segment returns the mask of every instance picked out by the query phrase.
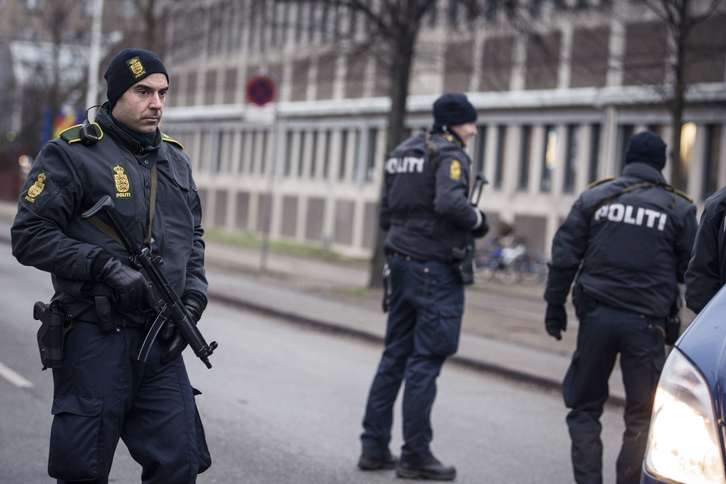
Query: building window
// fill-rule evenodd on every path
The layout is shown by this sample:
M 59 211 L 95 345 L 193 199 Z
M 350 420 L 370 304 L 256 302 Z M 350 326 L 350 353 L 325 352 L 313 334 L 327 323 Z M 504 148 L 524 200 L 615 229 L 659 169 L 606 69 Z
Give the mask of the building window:
M 326 2 L 320 7 L 322 10 L 322 17 L 320 22 L 321 30 L 321 40 L 323 43 L 328 41 L 330 32 L 330 19 L 331 21 L 330 11 L 331 5 Z
M 296 11 L 295 34 L 295 43 L 300 44 L 303 35 L 304 25 L 304 13 L 303 8 L 308 4 L 301 3 L 296 4 Z
M 258 155 L 257 156 L 258 139 L 259 131 L 252 131 L 249 135 L 251 140 L 250 159 L 248 163 L 246 172 L 251 174 L 254 173 Z
M 476 144 L 475 147 L 475 157 L 474 161 L 475 167 L 475 175 L 484 175 L 485 169 L 486 146 L 487 136 L 487 125 L 477 126 Z
M 430 8 L 428 14 L 427 12 L 428 22 L 428 27 L 434 29 L 432 28 L 436 28 L 438 17 L 438 4 L 434 1 L 434 5 Z
M 555 167 L 557 148 L 557 128 L 553 125 L 546 125 L 544 128 L 544 139 L 541 163 L 542 173 L 540 183 L 540 192 L 550 192 L 552 188 L 552 174 Z
M 287 44 L 290 19 L 290 12 L 291 4 L 285 3 L 277 6 L 281 9 L 281 23 L 279 27 L 280 33 L 280 44 L 284 46 Z
M 590 127 L 590 144 L 588 170 L 588 178 L 587 176 L 588 183 L 595 181 L 598 177 L 599 170 L 600 148 L 601 128 L 601 124 L 592 124 Z
M 719 161 L 721 157 L 721 139 L 722 129 L 721 125 L 710 124 L 706 126 L 705 139 L 703 183 L 703 198 L 704 200 L 717 191 L 719 187 Z
M 293 130 L 288 130 L 286 134 L 285 151 L 284 172 L 284 176 L 287 177 L 291 176 L 292 168 L 292 154 L 293 134 Z
M 275 48 L 279 43 L 282 31 L 282 27 L 279 18 L 279 10 L 282 5 L 278 5 L 277 1 L 273 1 L 270 7 L 270 17 L 268 22 L 270 33 L 270 45 Z
M 459 26 L 459 5 L 457 1 L 449 2 L 448 11 L 448 22 L 450 28 L 455 29 Z
M 221 172 L 222 165 L 223 161 L 223 148 L 225 140 L 224 132 L 220 131 L 213 134 L 211 148 L 212 152 L 211 161 L 211 173 L 217 174 Z
M 191 106 L 196 104 L 197 85 L 198 73 L 195 71 L 187 73 L 186 94 L 186 105 Z
M 532 129 L 531 125 L 525 125 L 521 128 L 520 151 L 520 156 L 519 171 L 517 189 L 520 191 L 527 191 L 529 183 L 530 162 L 531 140 L 531 133 Z
M 693 123 L 689 122 L 682 125 L 680 141 L 681 145 L 680 150 L 680 158 L 679 162 L 672 165 L 671 182 L 675 188 L 686 191 L 688 188 L 688 175 L 693 155 L 697 134 L 697 126 Z
M 261 152 L 259 168 L 259 174 L 263 175 L 266 173 L 267 157 L 268 140 L 269 134 L 267 130 L 265 130 L 260 132 L 261 142 Z
M 237 164 L 237 173 L 242 173 L 242 167 L 244 166 L 246 155 L 245 151 L 245 147 L 247 143 L 247 131 L 240 131 L 239 138 L 239 161 Z
M 370 128 L 368 131 L 367 162 L 366 164 L 365 181 L 369 182 L 373 180 L 374 176 L 377 154 L 378 130 L 377 128 Z
M 352 174 L 354 182 L 361 182 L 364 177 L 362 162 L 361 151 L 362 147 L 361 142 L 362 134 L 362 130 L 356 129 L 352 131 L 353 160 Z
M 311 152 L 310 167 L 309 174 L 310 178 L 315 178 L 317 174 L 317 170 L 318 146 L 318 131 L 312 131 L 310 134 L 312 139 L 311 140 Z
M 330 151 L 332 139 L 332 130 L 327 130 L 325 133 L 324 149 L 323 158 L 323 178 L 327 179 L 329 175 L 330 159 Z
M 630 124 L 624 124 L 619 126 L 618 144 L 619 146 L 620 158 L 617 173 L 621 173 L 623 168 L 625 164 L 625 160 L 629 141 L 633 134 L 635 129 L 634 125 Z
M 358 19 L 357 10 L 348 10 L 349 14 L 349 37 L 354 40 L 358 34 Z
M 210 155 L 208 152 L 211 144 L 209 139 L 212 134 L 207 131 L 202 131 L 200 134 L 200 151 L 198 163 L 198 172 L 205 172 L 208 170 L 206 161 L 209 160 Z
M 302 130 L 299 133 L 299 145 L 297 151 L 297 158 L 298 162 L 297 169 L 297 176 L 302 178 L 303 174 L 305 157 L 305 153 L 307 137 L 307 132 Z
M 318 5 L 313 2 L 308 5 L 309 10 L 308 12 L 307 35 L 307 39 L 308 43 L 312 43 L 314 39 L 315 35 L 316 26 L 319 24 L 316 18 L 317 16 L 317 9 Z
M 494 185 L 494 189 L 499 189 L 502 187 L 503 179 L 504 157 L 506 146 L 507 125 L 499 125 L 497 128 L 497 140 L 495 164 Z
M 348 130 L 342 129 L 340 135 L 340 149 L 339 164 L 340 162 L 339 171 L 339 180 L 345 180 L 347 175 L 347 167 L 348 135 Z
M 570 193 L 574 192 L 577 175 L 577 158 L 578 146 L 579 126 L 574 124 L 569 124 L 567 127 L 567 140 L 564 169 L 563 189 L 563 193 Z

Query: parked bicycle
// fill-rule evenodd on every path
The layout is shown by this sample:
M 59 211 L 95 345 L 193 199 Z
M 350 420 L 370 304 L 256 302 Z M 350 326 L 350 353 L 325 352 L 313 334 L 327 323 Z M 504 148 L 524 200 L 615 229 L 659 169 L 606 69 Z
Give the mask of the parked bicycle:
M 521 283 L 532 284 L 540 284 L 545 282 L 547 273 L 547 265 L 545 259 L 530 252 L 523 241 L 517 241 L 511 246 L 494 245 L 490 250 L 476 257 L 476 270 L 484 280 L 496 280 L 505 284 L 517 284 Z

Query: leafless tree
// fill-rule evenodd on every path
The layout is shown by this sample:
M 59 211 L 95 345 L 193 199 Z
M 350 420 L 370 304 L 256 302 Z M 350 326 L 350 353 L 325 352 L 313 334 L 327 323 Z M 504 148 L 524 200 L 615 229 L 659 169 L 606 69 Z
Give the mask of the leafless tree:
M 374 57 L 379 66 L 385 69 L 385 79 L 377 80 L 386 86 L 390 107 L 387 116 L 386 141 L 386 149 L 389 153 L 403 138 L 406 132 L 407 101 L 409 93 L 413 64 L 418 54 L 416 50 L 419 43 L 419 36 L 425 17 L 438 7 L 438 0 L 382 0 L 375 2 L 364 0 L 276 0 L 281 3 L 308 4 L 315 4 L 329 7 L 350 17 L 362 17 L 366 26 L 366 34 L 362 37 L 351 36 L 347 41 L 348 49 L 354 53 L 354 57 L 369 55 Z M 452 0 L 455 6 L 465 9 L 467 21 L 464 28 L 472 28 L 478 19 L 502 5 L 512 11 L 518 10 L 518 1 L 476 0 Z M 384 259 L 383 252 L 384 233 L 376 228 L 375 246 L 370 266 L 369 286 L 374 287 L 380 286 Z
M 695 11 L 698 2 L 691 0 L 645 0 L 647 5 L 658 17 L 666 27 L 669 49 L 669 61 L 670 79 L 665 82 L 662 89 L 671 119 L 671 160 L 673 168 L 673 179 L 678 180 L 682 178 L 681 151 L 681 134 L 686 103 L 686 95 L 689 84 L 689 69 L 695 60 L 722 52 L 726 49 L 726 45 L 716 45 L 710 42 L 705 45 L 694 44 L 693 39 L 695 30 L 717 12 L 722 0 L 711 0 L 710 4 L 700 13 Z

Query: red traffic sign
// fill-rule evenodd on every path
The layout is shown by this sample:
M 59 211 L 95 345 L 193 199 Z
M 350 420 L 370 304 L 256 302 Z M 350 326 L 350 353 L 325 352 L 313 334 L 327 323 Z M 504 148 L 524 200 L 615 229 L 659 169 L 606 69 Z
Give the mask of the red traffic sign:
M 258 106 L 263 106 L 269 103 L 275 98 L 276 90 L 274 81 L 270 77 L 264 76 L 256 76 L 249 79 L 246 84 L 245 91 L 247 101 Z

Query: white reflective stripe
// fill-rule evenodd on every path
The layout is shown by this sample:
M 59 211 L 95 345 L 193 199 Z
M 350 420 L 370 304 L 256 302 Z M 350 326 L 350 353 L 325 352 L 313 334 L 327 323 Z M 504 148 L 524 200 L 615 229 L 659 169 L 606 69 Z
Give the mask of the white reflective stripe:
M 479 228 L 481 226 L 483 219 L 482 215 L 480 211 L 474 208 L 477 220 L 473 228 L 475 230 Z
M 17 373 L 0 362 L 0 376 L 6 380 L 10 383 L 20 388 L 30 388 L 33 386 L 32 383 Z

